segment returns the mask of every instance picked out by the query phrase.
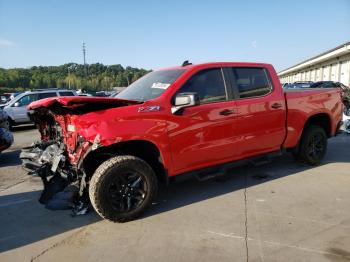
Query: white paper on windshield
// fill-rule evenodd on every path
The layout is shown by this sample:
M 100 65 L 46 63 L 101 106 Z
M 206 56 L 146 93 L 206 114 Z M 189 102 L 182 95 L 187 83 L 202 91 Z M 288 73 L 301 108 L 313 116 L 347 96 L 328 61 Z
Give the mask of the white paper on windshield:
M 151 87 L 152 88 L 162 89 L 166 89 L 171 85 L 167 83 L 163 83 L 157 82 L 158 83 L 153 83 Z

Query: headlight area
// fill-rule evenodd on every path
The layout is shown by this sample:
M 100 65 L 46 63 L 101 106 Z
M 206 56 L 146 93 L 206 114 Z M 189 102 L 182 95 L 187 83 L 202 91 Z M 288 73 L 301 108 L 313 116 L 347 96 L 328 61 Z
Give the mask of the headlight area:
M 82 136 L 78 135 L 74 125 L 69 124 L 64 128 L 60 129 L 58 134 L 51 140 L 44 140 L 37 142 L 30 146 L 22 149 L 20 156 L 23 168 L 28 171 L 28 175 L 39 176 L 43 182 L 44 188 L 38 202 L 45 204 L 45 208 L 59 210 L 73 208 L 73 215 L 86 213 L 89 205 L 84 172 L 78 168 L 78 164 L 81 158 L 88 150 L 91 144 L 85 140 Z

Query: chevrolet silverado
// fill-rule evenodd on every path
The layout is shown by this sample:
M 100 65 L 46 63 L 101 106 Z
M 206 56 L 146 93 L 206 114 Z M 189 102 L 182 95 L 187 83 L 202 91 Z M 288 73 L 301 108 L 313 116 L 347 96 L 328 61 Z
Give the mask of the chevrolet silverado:
M 30 147 L 25 148 L 21 156 L 25 168 L 43 178 L 45 188 L 40 201 L 45 203 L 52 195 L 47 188 L 56 192 L 73 183 L 79 186 L 79 199 L 90 203 L 101 217 L 112 221 L 123 222 L 134 219 L 142 214 L 151 204 L 156 195 L 160 183 L 168 183 L 178 177 L 188 174 L 193 175 L 201 180 L 225 174 L 226 170 L 238 163 L 264 161 L 274 155 L 284 152 L 291 152 L 297 160 L 310 165 L 315 165 L 321 162 L 327 150 L 327 139 L 336 135 L 341 123 L 343 109 L 340 90 L 332 88 L 293 90 L 283 91 L 278 77 L 272 65 L 260 63 L 219 62 L 193 65 L 187 62 L 180 66 L 153 71 L 133 83 L 114 98 L 78 97 L 62 97 L 48 98 L 33 102 L 28 106 L 30 117 L 36 124 L 41 134 L 41 140 Z

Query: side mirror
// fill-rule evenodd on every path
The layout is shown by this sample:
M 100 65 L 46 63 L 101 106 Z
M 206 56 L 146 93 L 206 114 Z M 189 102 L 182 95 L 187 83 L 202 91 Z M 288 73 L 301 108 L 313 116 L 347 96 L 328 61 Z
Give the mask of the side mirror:
M 175 98 L 174 106 L 173 106 L 171 110 L 173 114 L 184 108 L 191 106 L 198 105 L 200 100 L 199 101 L 199 97 L 197 93 L 179 93 Z
M 18 102 L 16 102 L 16 104 L 15 102 L 13 106 L 16 107 L 20 107 L 20 103 Z

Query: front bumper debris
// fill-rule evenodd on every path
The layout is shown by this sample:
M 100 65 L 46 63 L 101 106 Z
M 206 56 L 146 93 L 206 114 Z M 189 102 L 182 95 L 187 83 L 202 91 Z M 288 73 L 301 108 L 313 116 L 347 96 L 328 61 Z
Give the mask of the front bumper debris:
M 38 142 L 28 147 L 23 148 L 20 157 L 23 167 L 28 173 L 28 175 L 39 176 L 43 182 L 44 188 L 38 201 L 48 209 L 57 210 L 73 209 L 73 216 L 78 215 L 86 214 L 90 205 L 87 190 L 87 188 L 79 188 L 87 183 L 81 183 L 81 179 L 85 179 L 84 176 L 80 178 L 75 170 L 71 167 L 69 165 L 64 154 L 64 145 L 51 141 L 46 142 Z

